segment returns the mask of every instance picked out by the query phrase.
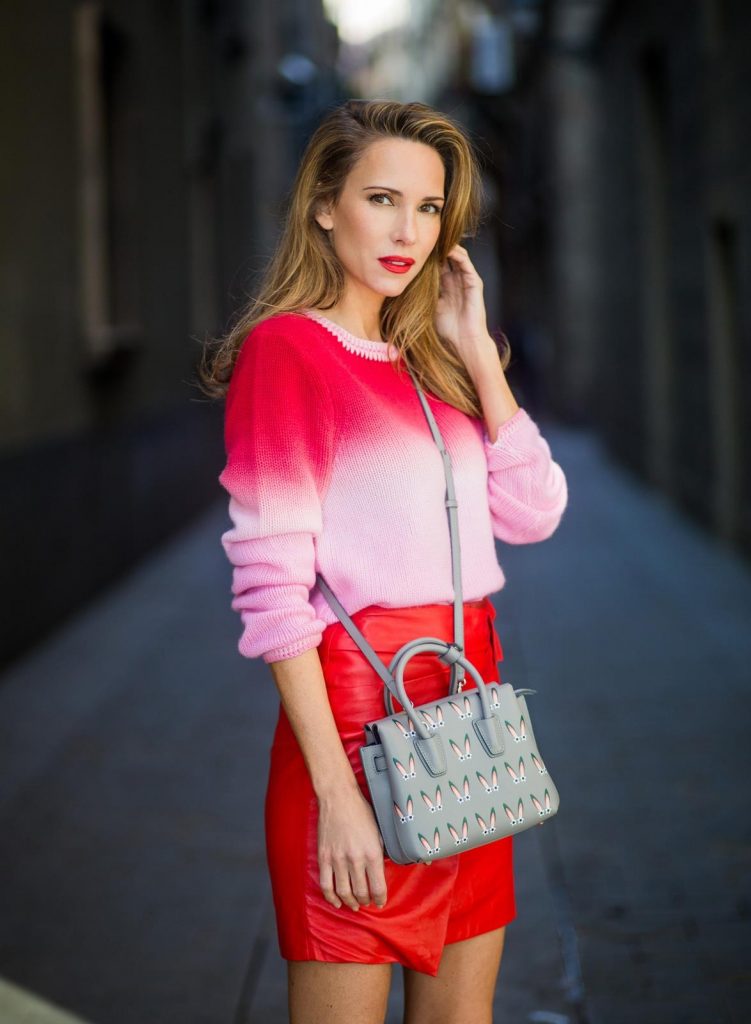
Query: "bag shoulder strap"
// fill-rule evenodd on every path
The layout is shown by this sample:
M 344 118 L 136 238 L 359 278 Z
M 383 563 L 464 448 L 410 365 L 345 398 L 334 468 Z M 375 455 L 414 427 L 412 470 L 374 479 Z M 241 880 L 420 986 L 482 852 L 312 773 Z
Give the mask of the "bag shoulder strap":
M 345 628 L 361 649 L 373 668 L 388 686 L 392 678 L 382 660 L 377 654 L 331 590 L 321 574 L 315 574 L 318 584 L 326 599 L 340 619 Z

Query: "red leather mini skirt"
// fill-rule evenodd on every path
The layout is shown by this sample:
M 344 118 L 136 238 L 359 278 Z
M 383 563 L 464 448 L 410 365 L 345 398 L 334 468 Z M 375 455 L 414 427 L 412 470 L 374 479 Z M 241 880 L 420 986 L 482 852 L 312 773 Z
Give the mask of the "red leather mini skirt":
M 317 844 L 318 805 L 299 746 L 281 702 L 273 740 L 265 807 L 266 850 L 276 917 L 279 951 L 284 959 L 366 963 L 397 963 L 432 976 L 437 974 L 444 945 L 504 926 L 516 917 L 511 836 L 426 864 L 399 865 L 384 857 L 387 904 L 380 909 L 373 903 L 354 911 L 344 904 L 337 909 L 325 900 L 320 890 Z M 371 803 L 359 753 L 364 741 L 364 723 L 385 717 L 384 684 L 340 622 L 327 626 L 318 649 L 330 703 L 341 740 L 363 794 Z M 403 608 L 368 606 L 351 617 L 386 665 L 405 642 L 424 636 L 436 636 L 449 641 L 453 638 L 453 605 L 435 604 Z M 494 623 L 495 609 L 488 598 L 464 603 L 465 653 L 485 681 L 501 681 L 498 664 L 504 657 Z M 404 676 L 408 696 L 417 705 L 447 695 L 451 669 L 430 652 L 422 652 L 409 659 Z M 473 677 L 466 673 L 464 690 L 476 687 Z

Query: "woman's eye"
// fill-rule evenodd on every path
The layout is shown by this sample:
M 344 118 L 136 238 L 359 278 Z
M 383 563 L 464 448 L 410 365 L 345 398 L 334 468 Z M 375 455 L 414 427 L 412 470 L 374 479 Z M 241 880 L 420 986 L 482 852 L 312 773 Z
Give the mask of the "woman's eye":
M 369 198 L 370 201 L 381 199 L 381 198 L 385 198 L 391 201 L 391 196 L 385 193 L 380 193 L 376 194 L 372 194 Z M 423 207 L 432 207 L 436 214 L 440 215 L 442 208 L 437 206 L 435 203 L 426 203 Z M 375 203 L 375 205 L 385 205 L 380 203 Z

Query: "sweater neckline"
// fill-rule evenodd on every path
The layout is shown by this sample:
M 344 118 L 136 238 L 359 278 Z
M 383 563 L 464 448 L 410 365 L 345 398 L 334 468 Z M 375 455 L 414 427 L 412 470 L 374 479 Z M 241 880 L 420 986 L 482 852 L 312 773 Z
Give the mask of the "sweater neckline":
M 389 342 L 358 337 L 313 308 L 303 308 L 300 312 L 317 322 L 331 333 L 348 350 L 365 358 L 380 361 L 389 361 L 397 356 L 398 352 Z

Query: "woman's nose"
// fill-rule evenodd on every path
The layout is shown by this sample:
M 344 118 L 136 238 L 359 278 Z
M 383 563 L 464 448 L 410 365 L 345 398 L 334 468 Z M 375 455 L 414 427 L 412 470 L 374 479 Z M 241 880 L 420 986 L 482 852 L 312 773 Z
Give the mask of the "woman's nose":
M 392 237 L 397 241 L 408 243 L 413 243 L 416 239 L 416 214 L 409 212 L 403 212 L 399 218 Z

